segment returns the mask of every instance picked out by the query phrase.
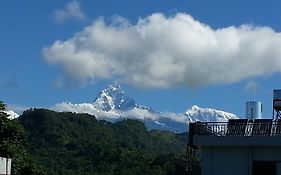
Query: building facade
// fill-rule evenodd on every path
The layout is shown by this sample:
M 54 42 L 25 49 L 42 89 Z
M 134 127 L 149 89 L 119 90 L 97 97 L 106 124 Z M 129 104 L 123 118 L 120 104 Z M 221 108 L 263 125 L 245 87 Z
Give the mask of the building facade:
M 198 122 L 190 124 L 189 141 L 189 149 L 200 153 L 201 165 L 201 174 L 204 175 L 281 175 L 281 122 L 277 121 L 273 121 L 270 119 L 261 119 L 251 120 L 240 119 L 236 120 L 229 120 L 229 122 L 204 122 L 206 123 Z M 192 172 L 192 162 L 194 153 L 190 152 L 187 156 L 189 161 L 190 169 Z

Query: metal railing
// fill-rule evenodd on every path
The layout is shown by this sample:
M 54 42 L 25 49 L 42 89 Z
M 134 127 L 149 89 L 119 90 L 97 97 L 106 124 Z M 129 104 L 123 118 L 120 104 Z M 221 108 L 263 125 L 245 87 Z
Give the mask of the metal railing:
M 281 136 L 281 122 L 280 120 L 276 121 L 272 121 L 271 119 L 258 119 L 249 121 L 245 119 L 238 119 L 234 120 L 230 120 L 227 122 L 198 122 L 194 123 L 194 135 L 227 136 Z

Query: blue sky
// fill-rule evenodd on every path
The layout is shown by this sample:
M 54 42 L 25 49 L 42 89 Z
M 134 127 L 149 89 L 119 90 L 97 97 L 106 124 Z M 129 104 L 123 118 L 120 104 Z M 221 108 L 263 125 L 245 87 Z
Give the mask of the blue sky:
M 90 102 L 94 100 L 100 90 L 116 79 L 120 81 L 128 96 L 132 97 L 140 104 L 146 105 L 160 111 L 182 112 L 196 104 L 201 107 L 209 107 L 231 112 L 243 117 L 245 112 L 245 102 L 253 99 L 252 88 L 248 86 L 253 76 L 256 82 L 256 99 L 262 101 L 264 105 L 264 116 L 271 117 L 272 113 L 272 90 L 281 88 L 280 76 L 281 68 L 281 55 L 278 50 L 280 41 L 281 21 L 280 1 L 274 0 L 269 2 L 252 0 L 247 1 L 241 0 L 230 1 L 220 0 L 147 0 L 136 1 L 122 0 L 91 0 L 71 1 L 67 0 L 53 1 L 13 1 L 2 1 L 0 8 L 0 55 L 1 59 L 0 70 L 0 97 L 10 108 L 23 107 L 49 107 L 64 101 L 75 103 Z M 191 22 L 190 26 L 183 25 L 183 30 L 198 24 L 208 37 L 208 32 L 219 42 L 231 45 L 231 41 L 217 35 L 221 29 L 227 31 L 222 36 L 228 36 L 230 30 L 241 39 L 245 38 L 245 45 L 239 46 L 233 57 L 220 55 L 220 59 L 232 59 L 231 63 L 222 61 L 222 65 L 217 59 L 216 65 L 225 69 L 225 63 L 229 66 L 230 73 L 211 68 L 214 64 L 207 66 L 201 64 L 213 58 L 201 57 L 202 53 L 210 54 L 210 56 L 219 55 L 228 48 L 223 46 L 219 49 L 214 49 L 209 52 L 205 46 L 193 56 L 181 50 L 177 56 L 173 43 L 162 45 L 164 43 L 155 44 L 158 39 L 161 41 L 169 35 L 176 35 L 182 23 L 178 23 L 182 18 Z M 112 47 L 107 50 L 95 50 L 89 55 L 100 53 L 106 57 L 107 62 L 96 67 L 95 61 L 91 64 L 87 63 L 88 57 L 74 68 L 73 67 L 77 61 L 75 55 L 68 55 L 68 50 L 56 48 L 55 41 L 60 41 L 60 46 L 66 46 L 67 42 L 74 38 L 80 39 L 84 36 L 89 37 L 88 33 L 84 31 L 85 27 L 93 27 L 88 30 L 97 31 L 97 22 L 104 22 L 104 39 L 113 31 L 117 32 L 118 40 L 109 40 Z M 137 70 L 133 74 L 117 63 L 112 63 L 115 68 L 103 66 L 111 64 L 112 60 L 122 61 L 129 66 L 136 66 L 136 60 L 142 65 L 142 58 L 157 67 L 159 62 L 165 66 L 157 72 L 148 73 L 143 65 L 144 72 Z M 157 25 L 160 20 L 173 30 L 160 36 L 148 27 Z M 131 54 L 123 44 L 128 41 L 132 45 L 140 45 L 142 49 L 149 49 L 153 51 L 146 51 L 140 50 L 138 54 L 134 49 L 135 59 L 125 57 Z M 176 62 L 181 61 L 193 71 L 181 73 L 186 67 L 166 67 L 171 59 Z M 131 38 L 139 37 L 134 30 L 138 27 L 144 27 L 147 38 L 140 42 Z M 78 53 L 85 53 L 87 43 L 80 44 L 74 43 Z M 177 42 L 184 36 L 172 37 L 176 43 L 182 43 L 181 47 L 185 47 L 185 41 Z M 120 53 L 107 51 L 121 45 Z M 149 56 L 159 54 L 158 61 Z M 187 50 L 192 49 L 193 45 L 186 44 Z M 247 29 L 241 29 L 240 25 L 248 25 Z M 90 47 L 101 47 L 99 42 Z M 262 50 L 256 61 L 254 56 Z M 193 60 L 202 60 L 197 64 L 193 64 Z M 143 25 L 138 25 L 141 19 L 145 21 Z M 69 56 L 73 59 L 71 63 L 67 60 Z M 164 51 L 169 50 L 167 59 Z M 160 33 L 167 31 L 160 27 Z M 178 28 L 172 29 L 175 22 Z M 242 75 L 236 76 L 240 69 Z M 127 37 L 123 42 L 122 34 Z M 244 68 L 244 63 L 251 65 Z M 87 64 L 92 71 L 87 71 Z M 133 31 L 132 36 L 126 32 Z M 103 72 L 107 69 L 114 72 Z M 222 80 L 216 77 L 222 75 Z M 196 45 L 198 37 L 194 39 Z M 158 47 L 157 53 L 153 52 Z M 144 48 L 145 43 L 149 44 Z M 65 51 L 66 55 L 61 54 Z

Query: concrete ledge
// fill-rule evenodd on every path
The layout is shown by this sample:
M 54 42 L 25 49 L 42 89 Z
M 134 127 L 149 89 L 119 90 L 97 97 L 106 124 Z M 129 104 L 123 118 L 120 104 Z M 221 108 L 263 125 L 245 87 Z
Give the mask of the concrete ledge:
M 193 136 L 193 143 L 194 145 L 203 146 L 253 146 L 251 145 L 260 146 L 281 146 L 281 136 Z

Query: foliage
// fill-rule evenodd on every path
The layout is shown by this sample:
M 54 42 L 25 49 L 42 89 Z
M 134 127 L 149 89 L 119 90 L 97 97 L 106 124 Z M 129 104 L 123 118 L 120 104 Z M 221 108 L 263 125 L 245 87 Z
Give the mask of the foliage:
M 5 157 L 12 158 L 12 174 L 16 175 L 21 174 L 43 174 L 40 169 L 35 163 L 31 156 L 28 154 L 27 149 L 27 141 L 24 129 L 23 128 L 19 122 L 15 118 L 14 120 L 8 119 L 8 115 L 4 112 L 6 108 L 6 105 L 2 102 L 0 100 L 0 155 L 1 157 Z
M 135 120 L 126 120 L 116 123 L 112 123 L 104 121 L 99 121 L 93 116 L 86 114 L 77 114 L 66 112 L 60 113 L 44 109 L 31 109 L 24 112 L 20 119 L 27 132 L 28 138 L 32 146 L 31 150 L 37 161 L 47 167 L 48 174 L 57 175 L 64 174 L 97 175 L 139 175 L 146 174 L 150 175 L 179 174 L 184 171 L 184 159 L 181 157 L 184 155 L 186 143 L 186 134 L 177 134 L 165 131 L 147 131 L 143 123 Z

